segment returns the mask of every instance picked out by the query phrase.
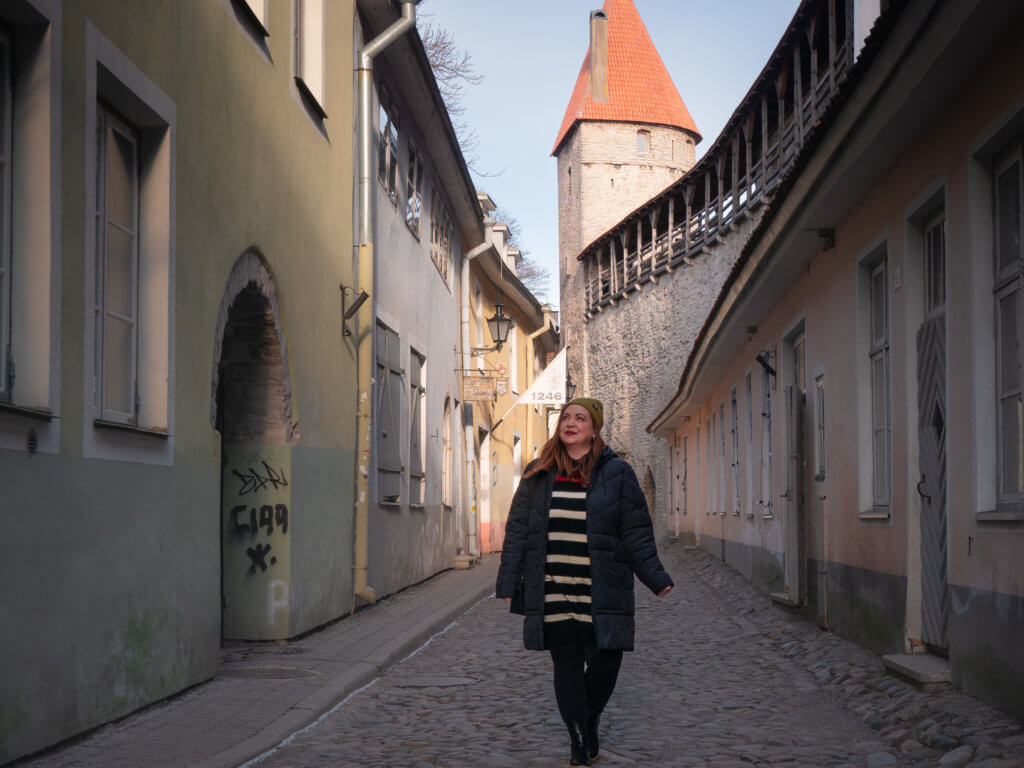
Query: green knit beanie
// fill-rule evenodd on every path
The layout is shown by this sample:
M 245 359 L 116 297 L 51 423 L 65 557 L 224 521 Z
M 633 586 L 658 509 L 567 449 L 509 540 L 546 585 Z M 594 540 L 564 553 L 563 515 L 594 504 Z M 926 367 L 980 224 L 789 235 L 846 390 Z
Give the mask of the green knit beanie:
M 595 425 L 595 431 L 600 431 L 603 425 L 604 418 L 603 413 L 603 405 L 601 401 L 594 399 L 581 397 L 577 397 L 569 401 L 562 410 L 563 412 L 570 405 L 578 405 L 584 407 L 590 415 Z

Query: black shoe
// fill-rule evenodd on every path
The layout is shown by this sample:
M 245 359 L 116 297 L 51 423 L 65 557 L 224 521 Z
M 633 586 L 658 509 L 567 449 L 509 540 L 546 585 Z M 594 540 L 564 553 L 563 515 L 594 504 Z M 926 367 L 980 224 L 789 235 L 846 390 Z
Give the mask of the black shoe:
M 584 743 L 588 756 L 591 761 L 597 759 L 599 752 L 599 742 L 598 729 L 600 718 L 600 714 L 587 718 L 584 722 Z
M 570 745 L 571 749 L 569 761 L 569 766 L 589 765 L 589 760 L 587 750 L 584 744 L 584 726 L 582 722 L 578 721 L 568 721 L 567 726 L 570 737 Z

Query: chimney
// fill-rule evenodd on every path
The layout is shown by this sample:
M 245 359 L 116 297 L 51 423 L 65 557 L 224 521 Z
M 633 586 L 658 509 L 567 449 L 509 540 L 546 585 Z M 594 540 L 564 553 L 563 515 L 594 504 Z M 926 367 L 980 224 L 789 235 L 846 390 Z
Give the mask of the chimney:
M 590 16 L 590 59 L 591 97 L 595 103 L 606 103 L 608 99 L 608 25 L 607 16 L 604 11 L 598 10 L 592 12 Z

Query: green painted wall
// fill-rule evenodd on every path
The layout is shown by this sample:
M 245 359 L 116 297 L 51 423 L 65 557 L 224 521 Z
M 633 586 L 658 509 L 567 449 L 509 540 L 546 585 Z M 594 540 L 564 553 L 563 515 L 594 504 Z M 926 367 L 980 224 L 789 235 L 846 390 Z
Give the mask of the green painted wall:
M 55 454 L 0 451 L 0 483 L 5 534 L 0 541 L 0 579 L 16 586 L 5 599 L 0 640 L 0 762 L 46 747 L 208 678 L 216 671 L 221 637 L 221 438 L 211 424 L 211 391 L 218 312 L 232 264 L 251 247 L 260 252 L 274 281 L 287 355 L 291 401 L 298 437 L 291 449 L 290 508 L 291 583 L 288 630 L 294 636 L 350 611 L 356 374 L 354 347 L 341 335 L 339 283 L 352 284 L 352 1 L 327 2 L 326 137 L 316 127 L 298 98 L 291 65 L 291 2 L 269 0 L 269 61 L 245 32 L 227 0 L 85 0 L 63 4 L 60 82 L 60 356 L 50 368 L 59 372 L 60 451 Z M 83 319 L 88 309 L 86 217 L 85 147 L 91 139 L 86 119 L 86 36 L 89 23 L 175 103 L 177 133 L 173 152 L 175 250 L 173 336 L 173 461 L 170 466 L 87 458 L 84 447 L 93 423 L 87 418 Z

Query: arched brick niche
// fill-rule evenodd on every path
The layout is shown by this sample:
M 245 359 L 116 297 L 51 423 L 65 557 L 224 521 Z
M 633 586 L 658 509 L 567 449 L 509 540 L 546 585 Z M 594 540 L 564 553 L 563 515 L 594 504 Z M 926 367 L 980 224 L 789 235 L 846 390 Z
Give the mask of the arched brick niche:
M 211 423 L 222 435 L 224 442 L 254 441 L 265 444 L 296 444 L 299 438 L 298 425 L 293 419 L 286 339 L 282 327 L 274 281 L 261 255 L 251 248 L 237 260 L 230 273 L 218 313 L 214 345 L 214 362 L 212 376 Z

